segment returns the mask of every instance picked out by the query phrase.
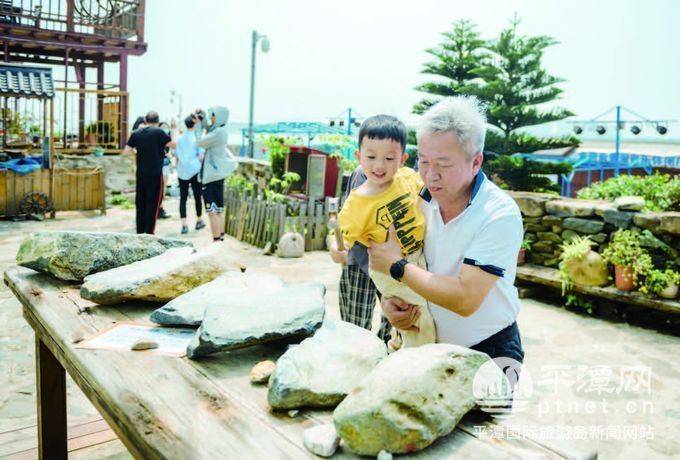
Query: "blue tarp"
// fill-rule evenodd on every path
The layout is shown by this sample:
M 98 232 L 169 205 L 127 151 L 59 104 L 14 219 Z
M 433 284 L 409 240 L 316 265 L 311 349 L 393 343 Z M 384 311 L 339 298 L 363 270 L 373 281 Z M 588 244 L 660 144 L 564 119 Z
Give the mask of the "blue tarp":
M 41 168 L 43 163 L 43 159 L 42 156 L 33 156 L 24 158 L 14 159 L 4 162 L 0 162 L 0 170 L 10 170 L 18 174 L 23 175 L 28 174 L 32 172 Z

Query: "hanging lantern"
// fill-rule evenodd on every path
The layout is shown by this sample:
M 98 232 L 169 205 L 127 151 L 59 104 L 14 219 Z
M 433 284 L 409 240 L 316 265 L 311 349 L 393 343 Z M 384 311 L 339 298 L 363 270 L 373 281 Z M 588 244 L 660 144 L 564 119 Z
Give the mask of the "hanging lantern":
M 605 134 L 606 132 L 606 128 L 602 125 L 598 125 L 596 128 L 596 132 L 601 135 Z
M 639 126 L 635 125 L 634 124 L 631 128 L 631 133 L 635 135 L 637 135 L 641 132 L 641 128 Z
M 580 135 L 583 131 L 582 127 L 577 125 L 573 127 L 575 134 Z
M 329 124 L 331 127 L 335 126 L 335 120 L 331 120 Z
M 656 128 L 657 132 L 661 135 L 665 135 L 666 134 L 668 130 L 666 126 L 661 125 L 657 125 Z

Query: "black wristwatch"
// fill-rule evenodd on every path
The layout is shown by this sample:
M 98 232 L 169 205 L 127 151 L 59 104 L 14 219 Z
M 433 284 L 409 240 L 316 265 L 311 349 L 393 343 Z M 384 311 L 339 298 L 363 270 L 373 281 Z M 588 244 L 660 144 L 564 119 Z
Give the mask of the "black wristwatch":
M 392 278 L 400 282 L 404 275 L 406 265 L 408 261 L 404 259 L 401 259 L 391 265 L 390 270 L 390 274 Z

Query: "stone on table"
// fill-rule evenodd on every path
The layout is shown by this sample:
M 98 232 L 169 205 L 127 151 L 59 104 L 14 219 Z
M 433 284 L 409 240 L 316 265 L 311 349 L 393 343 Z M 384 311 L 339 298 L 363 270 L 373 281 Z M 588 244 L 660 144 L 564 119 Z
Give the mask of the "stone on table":
M 212 305 L 207 308 L 201 326 L 187 348 L 187 354 L 191 359 L 221 351 L 231 350 L 291 337 L 302 337 L 311 335 L 321 326 L 325 309 L 325 287 L 319 283 L 303 283 L 278 286 L 262 286 L 256 289 L 243 292 L 226 305 Z
M 158 256 L 114 269 L 87 276 L 80 290 L 80 295 L 85 299 L 104 305 L 136 300 L 159 302 L 167 302 L 197 287 L 214 279 L 225 271 L 236 268 L 239 264 L 222 254 L 217 246 L 213 246 L 208 249 L 196 252 L 191 248 L 181 248 L 171 249 Z
M 131 345 L 130 349 L 134 351 L 140 351 L 158 348 L 158 344 L 156 341 L 145 339 L 138 339 Z
M 259 384 L 268 382 L 272 373 L 274 372 L 276 365 L 273 361 L 269 360 L 265 360 L 257 363 L 251 370 L 249 376 L 251 383 Z
M 206 309 L 210 306 L 220 307 L 227 306 L 245 291 L 262 289 L 281 288 L 285 284 L 282 279 L 272 274 L 247 271 L 243 273 L 239 270 L 224 273 L 213 280 L 187 292 L 177 297 L 150 314 L 150 320 L 158 324 L 176 326 L 180 325 L 199 326 L 203 319 Z
M 325 425 L 319 425 L 308 428 L 303 432 L 303 445 L 311 452 L 316 455 L 323 457 L 331 457 L 338 448 L 340 441 L 334 426 L 330 423 Z
M 478 370 L 489 358 L 486 354 L 451 344 L 431 344 L 418 347 L 402 349 L 390 355 L 379 363 L 367 377 L 338 405 L 333 414 L 333 419 L 339 435 L 350 449 L 357 454 L 375 456 L 383 450 L 393 453 L 407 453 L 423 449 L 431 444 L 438 438 L 451 432 L 462 417 L 476 405 L 477 399 L 473 393 L 473 381 Z
M 335 407 L 388 353 L 383 341 L 370 331 L 350 323 L 342 321 L 327 321 L 313 336 L 304 340 L 298 345 L 293 345 L 278 359 L 276 368 L 269 382 L 268 402 L 271 407 L 278 410 L 306 407 Z
M 152 235 L 123 233 L 71 231 L 45 231 L 32 233 L 22 242 L 16 257 L 17 264 L 38 271 L 49 273 L 60 279 L 70 281 L 80 281 L 88 275 L 126 265 L 160 255 L 170 248 L 192 247 L 191 243 L 183 240 L 176 239 L 160 238 Z

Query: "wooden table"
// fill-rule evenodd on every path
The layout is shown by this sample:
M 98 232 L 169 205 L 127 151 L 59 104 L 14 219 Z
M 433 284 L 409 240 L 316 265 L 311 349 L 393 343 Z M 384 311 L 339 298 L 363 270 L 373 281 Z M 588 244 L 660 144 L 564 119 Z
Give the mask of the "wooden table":
M 77 286 L 25 268 L 15 267 L 5 272 L 5 282 L 23 305 L 24 317 L 35 330 L 39 451 L 41 458 L 59 459 L 67 457 L 65 369 L 99 411 L 133 455 L 144 459 L 167 458 L 197 459 L 202 458 L 238 459 L 257 458 L 315 458 L 302 445 L 303 430 L 317 424 L 331 422 L 331 411 L 305 410 L 293 417 L 286 413 L 274 413 L 268 409 L 266 387 L 252 385 L 247 378 L 251 367 L 261 359 L 277 359 L 284 352 L 281 345 L 261 346 L 220 354 L 198 361 L 143 352 L 123 352 L 75 348 L 72 337 L 80 331 L 88 337 L 118 322 L 148 323 L 148 316 L 152 309 L 148 304 L 132 304 L 115 307 L 99 307 L 80 298 Z M 455 431 L 412 457 L 419 458 L 524 458 L 530 456 L 545 458 L 582 458 L 590 456 L 526 439 L 478 439 L 474 425 L 493 425 L 492 421 L 479 412 L 470 412 L 458 426 Z M 355 458 L 352 454 L 341 448 L 334 458 Z

